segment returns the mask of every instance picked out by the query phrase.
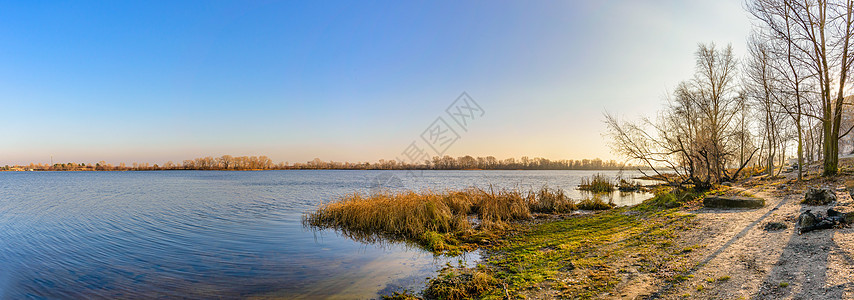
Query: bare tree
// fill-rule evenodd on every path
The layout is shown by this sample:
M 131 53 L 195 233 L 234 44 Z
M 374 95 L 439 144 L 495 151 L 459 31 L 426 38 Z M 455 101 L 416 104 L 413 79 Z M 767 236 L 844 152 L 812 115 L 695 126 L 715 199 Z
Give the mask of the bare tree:
M 838 168 L 838 152 L 841 135 L 840 129 L 843 106 L 845 101 L 845 90 L 849 72 L 852 66 L 850 47 L 850 41 L 854 32 L 854 1 L 850 0 L 751 0 L 748 4 L 748 11 L 763 25 L 768 37 L 787 45 L 788 56 L 799 65 L 805 67 L 811 77 L 815 80 L 821 108 L 819 118 L 822 128 L 822 143 L 825 175 L 837 174 Z
M 708 183 L 714 177 L 715 181 L 720 182 L 726 175 L 726 168 L 731 157 L 731 147 L 727 144 L 733 133 L 733 121 L 738 112 L 739 106 L 735 80 L 737 64 L 730 45 L 723 49 L 717 49 L 713 43 L 708 45 L 700 44 L 696 53 L 697 60 L 695 76 L 690 83 L 691 91 L 679 94 L 688 98 L 689 104 L 698 111 L 701 122 L 699 124 L 703 134 L 699 135 L 696 141 L 701 143 L 698 147 L 697 151 L 706 163 L 705 169 Z
M 763 122 L 760 129 L 763 134 L 762 141 L 763 150 L 759 157 L 765 157 L 766 171 L 769 176 L 774 176 L 775 165 L 774 161 L 779 151 L 780 121 L 778 104 L 779 102 L 776 98 L 780 96 L 777 75 L 772 65 L 774 60 L 772 52 L 766 43 L 761 40 L 754 34 L 749 40 L 749 57 L 743 73 L 744 77 L 743 86 L 747 96 L 755 104 Z
M 672 98 L 668 100 L 668 105 L 659 115 L 655 123 L 645 118 L 640 123 L 620 122 L 612 115 L 606 113 L 605 116 L 614 151 L 648 166 L 658 173 L 660 168 L 666 168 L 699 187 L 707 187 L 712 183 L 730 180 L 735 174 L 729 174 L 727 170 L 738 152 L 744 138 L 743 123 L 737 122 L 740 109 L 744 108 L 743 97 L 736 93 L 736 62 L 730 45 L 723 49 L 716 48 L 714 44 L 699 44 L 696 54 L 695 76 L 690 80 L 680 83 L 675 90 Z M 738 170 L 742 169 L 750 159 L 740 156 Z

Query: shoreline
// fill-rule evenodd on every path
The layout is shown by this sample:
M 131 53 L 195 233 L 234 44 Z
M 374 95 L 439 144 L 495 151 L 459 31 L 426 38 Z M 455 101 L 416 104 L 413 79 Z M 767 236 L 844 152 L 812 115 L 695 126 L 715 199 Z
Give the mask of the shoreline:
M 484 268 L 494 274 L 498 284 L 480 297 L 540 299 L 561 298 L 644 299 L 650 298 L 671 299 L 745 299 L 750 298 L 773 299 L 782 298 L 837 299 L 854 297 L 854 230 L 850 226 L 816 231 L 798 235 L 794 223 L 800 213 L 807 210 L 822 211 L 831 208 L 852 211 L 854 202 L 848 192 L 854 185 L 854 179 L 841 176 L 829 181 L 822 178 L 795 184 L 790 178 L 756 181 L 736 185 L 735 189 L 754 194 L 766 200 L 766 205 L 758 209 L 725 209 L 705 208 L 695 200 L 681 207 L 648 212 L 643 204 L 584 215 L 554 216 L 547 219 L 535 219 L 524 224 L 502 244 L 484 250 Z M 816 185 L 833 187 L 840 200 L 829 205 L 815 206 L 800 203 L 807 188 Z M 780 222 L 787 226 L 781 230 L 768 230 L 764 225 L 771 222 Z M 438 278 L 465 271 L 448 269 L 440 273 Z
M 613 171 L 638 171 L 635 169 L 628 170 L 624 169 L 350 169 L 344 168 L 340 169 L 316 168 L 295 168 L 273 169 L 137 169 L 115 170 L 96 170 L 92 169 L 82 170 L 5 170 L 0 167 L 0 172 L 113 172 L 136 171 L 225 171 L 279 171 L 324 170 L 347 171 L 604 171 L 610 172 Z M 642 176 L 632 179 L 651 180 L 660 180 L 646 176 Z

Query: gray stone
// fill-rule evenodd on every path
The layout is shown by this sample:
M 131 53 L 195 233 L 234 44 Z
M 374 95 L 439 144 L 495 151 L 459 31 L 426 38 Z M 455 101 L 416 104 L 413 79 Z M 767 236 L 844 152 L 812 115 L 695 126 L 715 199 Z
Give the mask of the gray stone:
M 826 205 L 835 201 L 836 201 L 836 196 L 834 192 L 828 189 L 809 188 L 805 194 L 803 202 L 804 204 L 815 205 Z
M 854 212 L 842 212 L 835 210 L 831 208 L 827 210 L 827 216 L 830 217 L 837 218 L 835 219 L 842 223 L 846 223 L 850 224 L 850 223 L 854 222 Z
M 800 234 L 816 230 L 825 229 L 829 229 L 834 228 L 834 226 L 839 223 L 834 221 L 835 220 L 824 219 L 815 225 L 799 228 L 799 234 Z
M 825 229 L 830 229 L 840 225 L 841 224 L 850 223 L 854 218 L 854 214 L 841 212 L 832 209 L 828 209 L 826 218 L 819 213 L 814 214 L 808 209 L 799 216 L 797 224 L 799 234 L 805 233 L 816 230 Z
M 819 222 L 819 218 L 810 211 L 812 210 L 806 210 L 806 211 L 800 214 L 798 218 L 796 226 L 800 228 L 810 227 L 815 225 Z
M 766 231 L 776 231 L 786 229 L 788 226 L 786 224 L 779 222 L 770 222 L 765 224 L 764 229 Z
M 764 199 L 760 198 L 750 197 L 741 197 L 735 196 L 731 197 L 723 196 L 708 196 L 703 200 L 703 204 L 705 207 L 722 208 L 758 208 L 763 207 L 765 203 Z

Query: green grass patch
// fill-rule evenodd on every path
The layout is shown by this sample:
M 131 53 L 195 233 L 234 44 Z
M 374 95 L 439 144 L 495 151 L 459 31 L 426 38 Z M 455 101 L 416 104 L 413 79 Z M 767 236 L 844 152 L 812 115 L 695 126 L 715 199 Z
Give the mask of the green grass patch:
M 680 213 L 674 209 L 652 210 L 633 208 L 619 208 L 608 211 L 530 226 L 512 237 L 496 249 L 498 253 L 488 262 L 495 267 L 495 277 L 506 283 L 511 294 L 521 294 L 538 285 L 551 283 L 552 287 L 561 290 L 561 297 L 572 298 L 595 298 L 602 293 L 613 290 L 619 281 L 619 271 L 627 259 L 631 259 L 643 272 L 653 272 L 667 267 L 667 262 L 673 260 L 682 248 L 671 249 L 678 230 L 691 220 L 692 215 Z
M 653 191 L 654 197 L 645 201 L 637 206 L 637 209 L 645 211 L 658 211 L 664 209 L 670 209 L 684 206 L 684 205 L 698 201 L 705 197 L 709 192 L 698 191 L 691 187 L 681 188 L 659 187 Z

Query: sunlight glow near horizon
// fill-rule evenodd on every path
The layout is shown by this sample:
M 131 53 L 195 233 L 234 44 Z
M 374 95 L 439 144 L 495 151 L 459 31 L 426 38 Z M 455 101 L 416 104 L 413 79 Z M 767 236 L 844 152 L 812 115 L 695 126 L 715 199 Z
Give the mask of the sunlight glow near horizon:
M 603 138 L 602 111 L 607 110 L 623 117 L 653 114 L 669 89 L 692 76 L 696 43 L 714 42 L 721 47 L 731 42 L 738 56 L 743 56 L 750 22 L 739 1 L 671 1 L 472 2 L 354 3 L 199 1 L 176 2 L 0 3 L 0 89 L 0 106 L 5 111 L 0 121 L 0 164 L 47 163 L 52 154 L 55 162 L 161 162 L 222 155 L 266 155 L 275 161 L 302 162 L 318 157 L 326 161 L 373 161 L 397 157 L 461 92 L 468 92 L 487 112 L 446 153 L 453 156 L 542 157 L 551 159 L 614 158 Z

